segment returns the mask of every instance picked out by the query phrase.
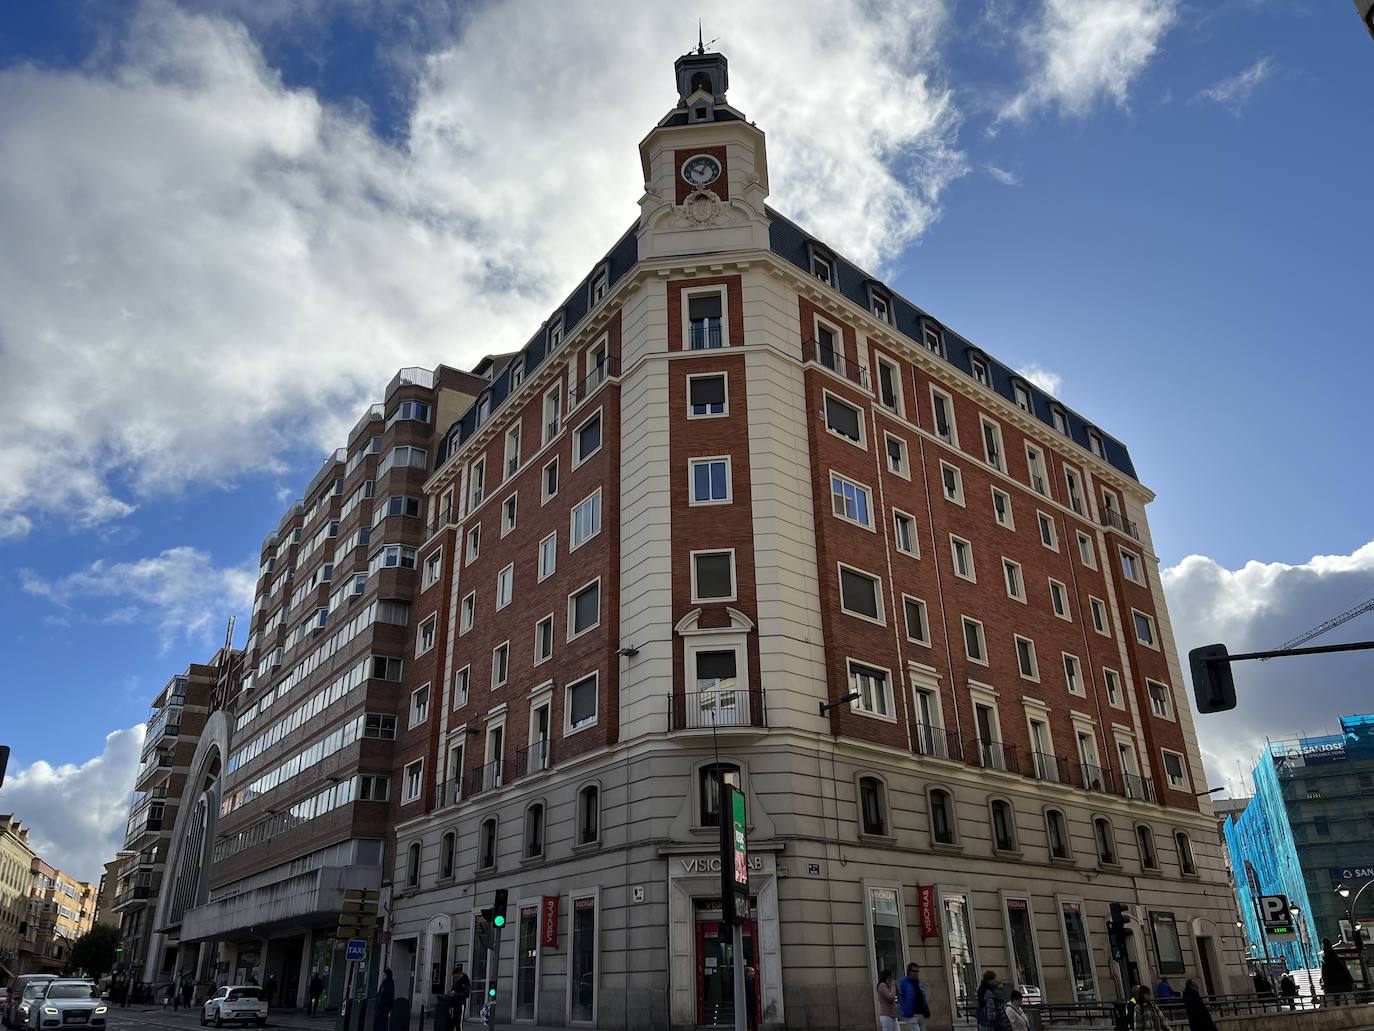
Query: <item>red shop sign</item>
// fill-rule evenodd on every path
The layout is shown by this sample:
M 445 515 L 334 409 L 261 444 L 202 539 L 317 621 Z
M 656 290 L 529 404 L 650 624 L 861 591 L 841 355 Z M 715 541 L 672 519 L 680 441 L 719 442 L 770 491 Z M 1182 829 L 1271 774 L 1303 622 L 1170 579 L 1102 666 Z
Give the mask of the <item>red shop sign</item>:
M 550 949 L 558 947 L 558 934 L 559 896 L 543 896 L 541 904 L 541 948 Z
M 934 885 L 918 885 L 918 893 L 920 926 L 922 937 L 928 939 L 940 937 L 939 923 L 936 911 L 936 890 Z

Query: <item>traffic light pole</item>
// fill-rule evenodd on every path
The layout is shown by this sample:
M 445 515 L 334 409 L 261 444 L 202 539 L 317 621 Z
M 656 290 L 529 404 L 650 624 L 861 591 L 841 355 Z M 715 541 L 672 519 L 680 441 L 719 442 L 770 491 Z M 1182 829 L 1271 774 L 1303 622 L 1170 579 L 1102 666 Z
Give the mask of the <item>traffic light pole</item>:
M 487 1007 L 485 1025 L 489 1028 L 495 1028 L 495 1010 L 499 977 L 499 968 L 500 948 L 503 926 L 492 927 L 488 957 L 488 978 L 486 1003 Z
M 1281 657 L 1325 654 L 1374 649 L 1374 640 L 1322 646 L 1301 647 L 1244 653 L 1231 655 L 1224 644 L 1205 645 L 1192 649 L 1188 656 L 1196 703 L 1200 714 L 1227 711 L 1236 707 L 1236 692 L 1230 665 L 1238 661 L 1259 660 Z

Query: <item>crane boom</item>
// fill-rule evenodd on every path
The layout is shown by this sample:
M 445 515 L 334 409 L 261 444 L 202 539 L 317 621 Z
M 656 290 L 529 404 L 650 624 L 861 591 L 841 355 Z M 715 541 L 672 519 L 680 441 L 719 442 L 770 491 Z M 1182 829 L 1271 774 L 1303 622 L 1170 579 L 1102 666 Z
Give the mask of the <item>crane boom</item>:
M 1287 641 L 1281 645 L 1279 651 L 1299 646 L 1320 636 L 1344 624 L 1366 612 L 1374 611 L 1374 598 L 1371 598 L 1335 616 L 1321 624 Z

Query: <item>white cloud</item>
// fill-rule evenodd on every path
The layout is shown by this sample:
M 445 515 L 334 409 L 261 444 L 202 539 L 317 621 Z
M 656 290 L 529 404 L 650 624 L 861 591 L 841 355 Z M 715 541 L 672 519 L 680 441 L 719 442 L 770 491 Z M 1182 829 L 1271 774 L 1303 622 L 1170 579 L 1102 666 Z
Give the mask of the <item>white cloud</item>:
M 1043 368 L 1037 364 L 1033 363 L 1021 367 L 1018 371 L 1027 380 L 1052 396 L 1058 396 L 1062 381 L 1062 377 L 1057 373 Z
M 126 39 L 80 69 L 55 70 L 17 63 L 0 71 L 0 213 L 6 239 L 0 262 L 0 400 L 13 431 L 0 459 L 0 535 L 20 538 L 41 515 L 92 526 L 126 515 L 143 500 L 196 483 L 228 484 L 243 474 L 281 473 L 286 449 L 305 443 L 325 448 L 400 365 L 465 364 L 488 352 L 522 344 L 575 282 L 633 221 L 642 184 L 636 143 L 674 101 L 671 62 L 685 47 L 685 24 L 628 1 L 598 5 L 489 5 L 465 13 L 462 37 L 438 53 L 393 62 L 416 76 L 396 89 L 414 102 L 398 141 L 379 138 L 354 108 L 327 107 L 310 91 L 286 89 L 241 23 L 151 0 L 133 13 Z M 708 5 L 704 18 L 730 28 L 720 47 L 732 59 L 732 101 L 768 130 L 775 203 L 859 261 L 881 264 L 938 217 L 941 194 L 966 166 L 954 142 L 960 116 L 942 76 L 937 45 L 946 22 L 945 0 L 878 0 L 860 10 L 817 2 L 777 7 Z M 61 455 L 63 476 L 52 477 L 52 455 Z
M 1263 56 L 1246 69 L 1236 75 L 1218 82 L 1200 91 L 1193 99 L 1212 101 L 1230 109 L 1234 114 L 1238 115 L 1257 87 L 1273 74 L 1273 66 L 1269 56 Z
M 146 614 L 159 630 L 164 651 L 179 639 L 210 642 L 218 640 L 228 614 L 251 606 L 257 569 L 250 563 L 234 567 L 216 567 L 209 553 L 185 546 L 168 549 L 159 555 L 128 562 L 97 561 L 83 569 L 50 580 L 29 569 L 20 570 L 21 583 L 28 593 L 45 598 L 64 609 L 84 611 L 93 605 L 116 604 L 89 619 L 111 625 L 134 623 Z
M 80 764 L 54 767 L 41 759 L 24 768 L 10 770 L 4 785 L 4 809 L 30 828 L 29 844 L 44 860 L 78 878 L 98 884 L 103 864 L 113 858 L 123 843 L 129 797 L 139 761 L 145 727 L 141 725 L 107 734 L 102 753 Z
M 992 164 L 987 164 L 986 170 L 990 176 L 1003 185 L 1013 187 L 1021 185 L 1021 180 L 1015 173 Z
M 1024 88 L 1002 107 L 997 122 L 1020 121 L 1040 109 L 1057 108 L 1061 114 L 1078 117 L 1088 114 L 1103 98 L 1125 108 L 1131 86 L 1158 51 L 1163 38 L 1176 19 L 1178 0 L 1044 0 L 1041 14 L 1021 29 L 1020 44 L 1032 64 Z
M 1232 570 L 1205 556 L 1191 555 L 1161 573 L 1182 660 L 1193 646 L 1224 642 L 1231 652 L 1272 649 L 1354 605 L 1359 599 L 1374 596 L 1374 544 L 1374 540 L 1349 555 L 1318 555 L 1301 564 L 1251 562 Z M 1199 738 L 1211 783 L 1217 787 L 1239 780 L 1237 763 L 1246 777 L 1266 739 L 1336 731 L 1337 716 L 1371 711 L 1369 654 L 1355 653 L 1242 662 L 1233 666 L 1239 706 L 1229 713 L 1196 716 Z M 1374 637 L 1374 615 L 1371 611 L 1312 643 L 1330 643 Z

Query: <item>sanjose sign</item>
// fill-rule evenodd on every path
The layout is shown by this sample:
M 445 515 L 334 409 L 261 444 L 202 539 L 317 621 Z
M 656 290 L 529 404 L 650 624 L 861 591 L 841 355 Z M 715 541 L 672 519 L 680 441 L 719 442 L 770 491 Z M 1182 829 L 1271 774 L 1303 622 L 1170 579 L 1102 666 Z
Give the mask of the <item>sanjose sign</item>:
M 720 856 L 694 856 L 683 857 L 681 861 L 683 872 L 689 874 L 703 874 L 710 873 L 719 874 L 722 870 L 722 864 Z M 749 870 L 762 873 L 763 865 L 762 857 L 758 855 L 748 855 L 747 860 L 747 866 Z
M 1374 880 L 1374 861 L 1363 861 L 1339 867 L 1328 867 L 1329 876 L 1333 885 L 1343 883 L 1355 890 L 1365 881 Z
M 1342 737 L 1326 736 L 1321 738 L 1306 738 L 1299 741 L 1301 756 L 1306 763 L 1311 764 L 1341 760 L 1346 757 L 1345 743 Z

